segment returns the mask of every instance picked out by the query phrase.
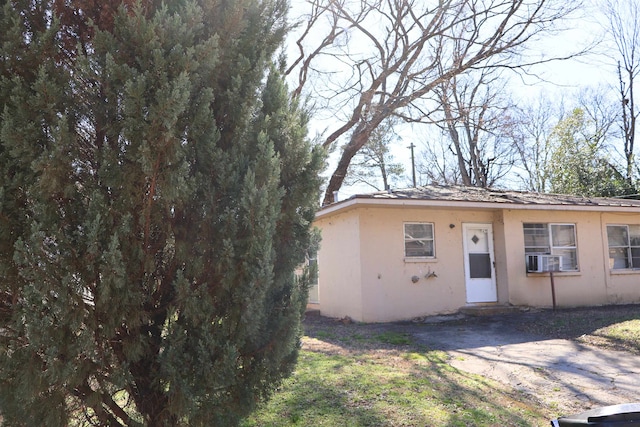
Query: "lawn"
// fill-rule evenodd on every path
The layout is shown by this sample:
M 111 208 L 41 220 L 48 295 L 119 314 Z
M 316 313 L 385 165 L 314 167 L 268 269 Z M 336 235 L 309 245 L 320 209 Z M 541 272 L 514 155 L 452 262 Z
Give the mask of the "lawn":
M 264 426 L 503 426 L 524 426 L 549 425 L 551 411 L 529 397 L 487 379 L 456 370 L 449 366 L 445 353 L 413 345 L 409 336 L 393 332 L 375 332 L 368 328 L 326 322 L 308 326 L 297 368 L 293 376 L 287 380 L 269 402 L 244 423 L 243 427 Z
M 448 365 L 446 353 L 414 345 L 409 334 L 370 325 L 350 324 L 345 325 L 334 321 L 309 318 L 305 323 L 305 335 L 298 365 L 292 377 L 285 381 L 269 402 L 261 407 L 252 417 L 244 422 L 243 427 L 332 426 L 549 426 L 549 420 L 557 415 L 555 408 L 546 407 L 532 397 L 485 378 L 457 370 Z M 564 338 L 591 345 L 625 351 L 640 355 L 640 305 L 534 312 L 513 317 L 514 326 L 522 331 L 552 338 Z
M 622 305 L 620 306 L 611 306 L 584 308 L 568 309 L 553 311 L 548 311 L 539 316 L 534 316 L 521 324 L 519 328 L 524 331 L 553 338 L 568 339 L 598 347 L 630 352 L 640 356 L 640 305 Z

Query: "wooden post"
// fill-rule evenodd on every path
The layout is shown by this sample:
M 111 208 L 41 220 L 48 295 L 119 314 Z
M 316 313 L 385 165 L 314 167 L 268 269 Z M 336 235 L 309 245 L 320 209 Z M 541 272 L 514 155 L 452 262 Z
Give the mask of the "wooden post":
M 554 281 L 553 270 L 549 270 L 551 285 L 552 300 L 553 308 L 554 312 L 556 309 L 556 303 L 555 286 Z

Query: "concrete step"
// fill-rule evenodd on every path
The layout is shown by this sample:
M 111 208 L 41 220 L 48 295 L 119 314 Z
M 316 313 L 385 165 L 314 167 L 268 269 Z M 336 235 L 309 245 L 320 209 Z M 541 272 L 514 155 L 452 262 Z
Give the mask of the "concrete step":
M 507 314 L 516 313 L 526 311 L 528 311 L 528 307 L 523 307 L 510 305 L 490 304 L 478 304 L 476 305 L 468 305 L 460 308 L 459 312 L 465 315 L 474 316 L 489 316 Z
M 310 308 L 308 307 L 305 312 L 305 315 L 310 316 L 320 316 L 321 314 L 319 309 L 314 308 Z

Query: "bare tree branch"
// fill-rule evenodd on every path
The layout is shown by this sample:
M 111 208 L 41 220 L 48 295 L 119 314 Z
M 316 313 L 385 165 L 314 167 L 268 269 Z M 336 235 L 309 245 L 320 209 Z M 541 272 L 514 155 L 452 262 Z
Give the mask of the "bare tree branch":
M 518 174 L 524 185 L 525 190 L 537 192 L 546 192 L 548 188 L 548 174 L 547 167 L 552 151 L 550 139 L 553 128 L 560 119 L 558 110 L 549 99 L 542 97 L 537 100 L 535 105 L 528 105 L 520 106 L 516 111 L 516 122 L 511 134 L 516 149 L 519 157 L 519 166 L 524 170 L 524 174 Z
M 639 115 L 640 111 L 635 102 L 635 92 L 634 84 L 640 70 L 640 61 L 638 49 L 640 49 L 640 5 L 634 0 L 606 0 L 604 10 L 607 20 L 606 30 L 616 47 L 617 52 L 613 56 L 617 61 L 618 93 L 620 105 L 620 129 L 622 133 L 623 145 L 623 150 L 626 162 L 625 169 L 626 179 L 629 186 L 634 186 L 634 180 L 638 176 L 636 172 L 635 151 L 636 121 Z
M 327 148 L 333 146 L 337 140 L 349 136 L 325 193 L 324 203 L 330 203 L 334 192 L 341 187 L 351 159 L 368 140 L 374 129 L 388 116 L 395 114 L 412 121 L 424 121 L 441 106 L 434 99 L 434 90 L 455 77 L 474 69 L 506 67 L 513 69 L 534 64 L 536 60 L 521 60 L 520 54 L 530 43 L 546 33 L 556 31 L 554 25 L 580 7 L 580 2 L 563 2 L 554 0 L 441 0 L 436 4 L 415 0 L 363 0 L 358 2 L 323 0 L 309 0 L 314 15 L 325 14 L 330 28 L 318 40 L 305 59 L 295 62 L 299 68 L 299 84 L 293 95 L 298 96 L 302 91 L 326 101 L 326 107 L 339 104 L 349 111 L 345 120 L 336 124 L 335 130 L 328 135 L 323 144 Z M 307 85 L 312 72 L 315 77 L 328 73 L 333 75 L 323 87 Z M 323 58 L 332 58 L 342 61 L 335 70 L 336 62 L 327 61 Z M 310 29 L 303 38 L 312 45 Z M 339 35 L 347 39 L 347 43 L 337 43 Z M 316 18 L 308 27 L 316 25 Z M 340 112 L 334 110 L 336 119 Z M 323 64 L 316 63 L 322 57 Z
M 492 69 L 488 68 L 478 72 L 453 77 L 450 81 L 443 82 L 434 90 L 438 95 L 442 109 L 443 121 L 437 125 L 450 136 L 451 150 L 457 160 L 458 167 L 463 185 L 485 187 L 493 186 L 508 173 L 515 161 L 516 152 L 513 146 L 513 142 L 505 130 L 512 126 L 512 118 L 506 113 L 511 106 L 510 100 L 504 95 L 506 82 Z

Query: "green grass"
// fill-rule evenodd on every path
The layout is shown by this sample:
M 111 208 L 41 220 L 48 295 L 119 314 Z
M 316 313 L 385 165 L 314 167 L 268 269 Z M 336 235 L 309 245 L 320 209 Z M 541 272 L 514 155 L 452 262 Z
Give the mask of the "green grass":
M 332 333 L 328 331 L 318 331 L 318 335 L 317 335 L 319 339 L 332 339 L 336 338 L 335 334 Z
M 597 330 L 596 334 L 618 340 L 625 341 L 634 346 L 639 348 L 640 340 L 640 319 L 633 319 L 608 326 L 608 327 Z
M 612 324 L 594 331 L 592 336 L 601 338 L 611 347 L 632 352 L 640 355 L 640 319 L 632 319 Z
M 546 426 L 559 410 L 556 402 L 546 407 L 532 397 L 481 377 L 456 370 L 450 366 L 445 353 L 415 346 L 409 334 L 366 327 L 318 322 L 307 326 L 308 336 L 304 338 L 298 365 L 292 377 L 286 380 L 268 403 L 262 405 L 254 415 L 243 423 L 243 427 L 328 426 L 445 426 Z M 640 353 L 640 305 L 596 308 L 561 310 L 516 317 L 511 320 L 520 322 L 519 329 L 545 336 L 570 339 L 594 345 Z
M 377 334 L 375 338 L 380 341 L 380 342 L 397 346 L 408 345 L 412 343 L 411 337 L 407 334 L 403 334 L 394 332 L 382 332 L 384 333 Z
M 305 337 L 297 368 L 292 377 L 285 381 L 269 402 L 261 407 L 252 417 L 244 422 L 243 427 L 322 426 L 520 426 L 547 425 L 551 417 L 534 402 L 509 389 L 481 377 L 458 371 L 448 365 L 446 353 L 408 346 L 410 340 L 407 335 L 395 333 L 362 334 L 356 333 L 327 342 L 322 339 Z M 376 341 L 384 344 L 375 347 Z M 328 334 L 315 334 L 322 337 Z
M 574 340 L 583 343 L 605 348 L 610 348 L 640 354 L 640 305 L 627 305 L 625 306 L 614 306 L 559 310 L 554 312 L 548 312 L 543 316 L 537 316 L 530 321 L 523 323 L 520 329 L 540 335 Z

